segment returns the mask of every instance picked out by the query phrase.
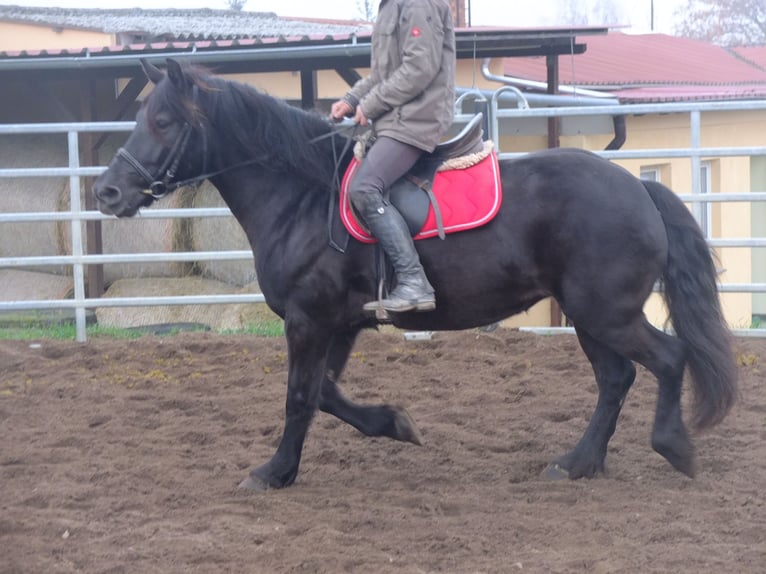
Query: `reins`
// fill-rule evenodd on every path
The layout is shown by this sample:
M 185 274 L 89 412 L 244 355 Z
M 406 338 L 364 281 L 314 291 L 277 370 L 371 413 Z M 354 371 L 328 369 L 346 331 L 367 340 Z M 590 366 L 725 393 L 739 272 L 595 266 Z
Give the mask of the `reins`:
M 333 230 L 334 216 L 336 212 L 335 202 L 335 198 L 340 196 L 340 191 L 341 181 L 339 172 L 341 163 L 353 142 L 355 133 L 358 129 L 358 123 L 351 126 L 347 126 L 336 129 L 332 129 L 328 132 L 310 140 L 309 143 L 313 144 L 328 138 L 332 139 L 333 160 L 334 164 L 333 178 L 331 186 L 331 193 L 329 194 L 327 222 L 328 228 L 329 245 L 338 252 L 344 254 L 348 245 L 349 235 L 345 235 L 345 245 L 341 246 L 335 240 L 333 236 Z M 340 154 L 338 155 L 334 140 L 336 136 L 343 132 L 348 132 L 344 145 Z

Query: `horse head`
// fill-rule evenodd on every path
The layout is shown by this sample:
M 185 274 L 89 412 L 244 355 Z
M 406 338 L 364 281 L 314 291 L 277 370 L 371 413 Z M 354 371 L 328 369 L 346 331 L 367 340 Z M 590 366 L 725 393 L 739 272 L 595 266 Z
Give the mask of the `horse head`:
M 145 207 L 181 186 L 197 182 L 205 172 L 206 154 L 205 122 L 199 104 L 201 88 L 205 86 L 198 72 L 183 66 L 174 60 L 168 58 L 166 72 L 146 61 L 141 61 L 144 73 L 155 86 L 139 110 L 133 132 L 111 161 L 107 170 L 96 179 L 93 190 L 101 212 L 122 217 L 132 217 L 141 207 Z

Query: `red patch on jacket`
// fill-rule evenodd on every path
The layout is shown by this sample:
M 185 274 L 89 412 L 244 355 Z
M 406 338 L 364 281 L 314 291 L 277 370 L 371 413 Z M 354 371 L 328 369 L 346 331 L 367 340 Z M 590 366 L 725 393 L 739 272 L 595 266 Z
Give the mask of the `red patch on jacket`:
M 444 229 L 447 234 L 472 229 L 485 224 L 492 220 L 499 210 L 502 200 L 498 159 L 495 151 L 475 165 L 465 169 L 457 169 L 437 172 L 432 187 L 442 214 Z M 376 241 L 358 219 L 350 204 L 348 193 L 349 184 L 360 164 L 357 159 L 353 159 L 345 174 L 341 185 L 340 204 L 341 219 L 351 236 L 363 243 L 375 243 Z M 417 240 L 438 236 L 438 229 L 435 213 L 432 205 L 423 227 L 413 239 Z

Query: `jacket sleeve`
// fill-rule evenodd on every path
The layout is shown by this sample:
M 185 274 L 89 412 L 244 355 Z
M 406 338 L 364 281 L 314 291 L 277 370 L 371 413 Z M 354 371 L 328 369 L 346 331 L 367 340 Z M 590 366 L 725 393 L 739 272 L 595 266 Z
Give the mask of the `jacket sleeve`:
M 377 73 L 373 72 L 368 76 L 357 81 L 352 88 L 343 98 L 345 100 L 354 108 L 358 105 L 362 97 L 364 97 L 374 86 L 380 82 L 380 80 Z
M 417 2 L 412 4 L 410 16 L 406 24 L 407 28 L 399 30 L 403 63 L 386 79 L 361 86 L 358 91 L 356 85 L 353 91 L 360 99 L 360 104 L 365 115 L 373 120 L 389 110 L 407 103 L 425 90 L 437 75 L 441 64 L 444 36 L 444 31 L 439 14 L 429 8 L 428 3 Z M 365 95 L 360 88 L 369 88 Z M 366 81 L 362 79 L 357 85 Z

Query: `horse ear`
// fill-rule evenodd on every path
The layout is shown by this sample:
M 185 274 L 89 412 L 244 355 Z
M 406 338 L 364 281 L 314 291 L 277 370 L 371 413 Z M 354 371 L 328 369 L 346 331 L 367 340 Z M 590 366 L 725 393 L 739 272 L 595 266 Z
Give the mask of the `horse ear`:
M 152 64 L 147 60 L 141 57 L 140 62 L 143 70 L 145 74 L 150 81 L 155 84 L 160 83 L 158 82 L 164 78 L 164 74 L 159 68 Z
M 182 92 L 184 91 L 188 83 L 179 62 L 173 59 L 169 58 L 166 60 L 167 64 L 167 73 L 170 80 L 177 89 Z

